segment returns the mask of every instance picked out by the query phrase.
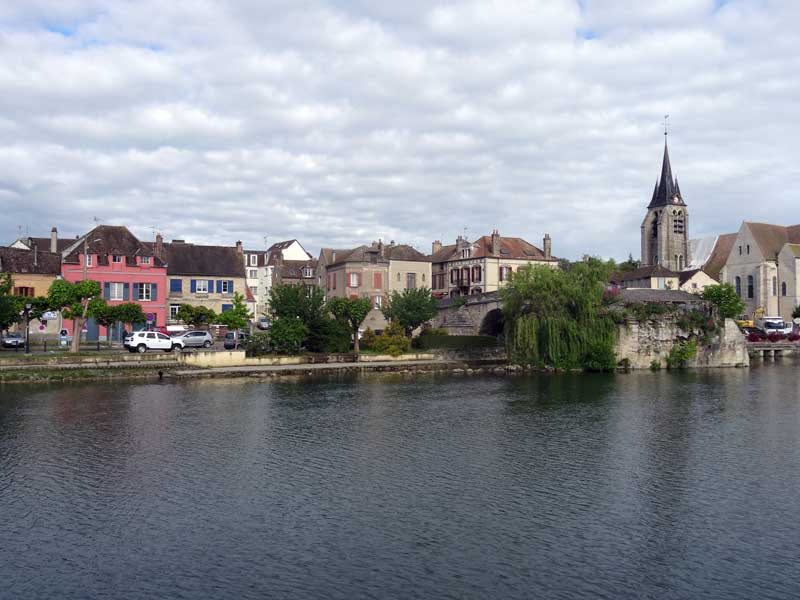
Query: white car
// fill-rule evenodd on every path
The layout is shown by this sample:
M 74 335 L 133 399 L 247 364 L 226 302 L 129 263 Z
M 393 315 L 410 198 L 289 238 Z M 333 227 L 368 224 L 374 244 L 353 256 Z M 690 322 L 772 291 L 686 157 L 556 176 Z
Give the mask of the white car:
M 774 333 L 791 334 L 793 331 L 793 323 L 786 323 L 781 317 L 777 316 L 769 317 L 770 316 L 755 320 L 755 325 L 763 329 L 766 334 Z
M 174 350 L 183 350 L 184 346 L 184 342 L 178 338 L 171 338 L 163 333 L 148 331 L 136 331 L 125 338 L 124 344 L 130 352 L 136 352 L 143 353 L 149 350 L 162 350 L 166 352 L 170 352 Z

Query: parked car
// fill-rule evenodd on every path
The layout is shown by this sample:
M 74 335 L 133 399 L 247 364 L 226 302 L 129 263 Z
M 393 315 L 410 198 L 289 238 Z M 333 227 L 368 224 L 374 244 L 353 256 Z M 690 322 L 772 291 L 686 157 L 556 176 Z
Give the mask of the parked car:
M 136 352 L 143 353 L 149 350 L 162 350 L 166 352 L 170 352 L 174 350 L 182 350 L 184 347 L 184 342 L 179 338 L 171 338 L 163 333 L 151 331 L 137 331 L 125 338 L 124 344 L 130 352 Z
M 226 350 L 237 349 L 245 342 L 249 339 L 249 334 L 244 332 L 236 331 L 230 331 L 225 334 L 224 339 L 223 345 Z
M 184 347 L 197 347 L 210 348 L 214 343 L 213 338 L 209 332 L 205 331 L 189 331 L 178 336 L 184 343 Z
M 788 335 L 793 332 L 793 324 L 787 323 L 780 316 L 772 316 L 770 317 L 764 317 L 755 321 L 755 325 L 763 329 L 768 336 L 771 333 L 780 333 Z
M 12 332 L 7 334 L 2 341 L 3 347 L 8 348 L 14 348 L 26 345 L 25 344 L 25 340 L 21 333 Z
M 265 316 L 261 316 L 257 322 L 256 327 L 261 330 L 268 330 L 271 326 L 271 320 Z

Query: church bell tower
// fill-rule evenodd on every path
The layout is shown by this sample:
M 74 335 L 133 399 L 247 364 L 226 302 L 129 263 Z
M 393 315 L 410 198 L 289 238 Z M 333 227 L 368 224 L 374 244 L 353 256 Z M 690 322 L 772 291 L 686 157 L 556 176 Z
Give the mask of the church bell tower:
M 688 225 L 688 211 L 680 190 L 677 179 L 673 179 L 665 132 L 665 144 L 660 178 L 657 182 L 645 217 L 641 226 L 641 265 L 659 265 L 674 272 L 687 269 L 689 262 Z

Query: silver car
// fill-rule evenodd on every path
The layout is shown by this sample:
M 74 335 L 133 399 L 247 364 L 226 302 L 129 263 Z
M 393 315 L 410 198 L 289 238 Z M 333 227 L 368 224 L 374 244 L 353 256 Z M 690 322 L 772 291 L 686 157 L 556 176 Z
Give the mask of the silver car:
M 213 338 L 209 332 L 205 331 L 190 331 L 181 335 L 180 338 L 183 341 L 186 348 L 193 347 L 197 347 L 210 348 L 214 342 Z

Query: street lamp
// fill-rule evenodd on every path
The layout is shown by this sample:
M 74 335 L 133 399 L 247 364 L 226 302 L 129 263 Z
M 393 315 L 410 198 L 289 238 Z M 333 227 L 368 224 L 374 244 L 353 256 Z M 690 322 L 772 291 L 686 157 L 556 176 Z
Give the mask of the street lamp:
M 29 339 L 30 335 L 29 326 L 29 314 L 32 307 L 32 303 L 26 303 L 24 312 L 25 316 L 26 325 L 25 344 L 25 353 L 30 355 L 30 344 Z

